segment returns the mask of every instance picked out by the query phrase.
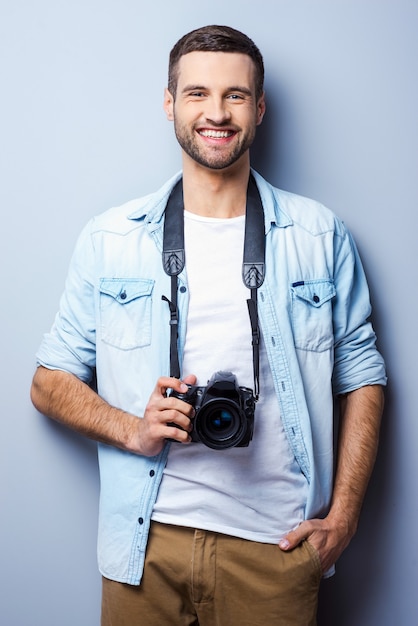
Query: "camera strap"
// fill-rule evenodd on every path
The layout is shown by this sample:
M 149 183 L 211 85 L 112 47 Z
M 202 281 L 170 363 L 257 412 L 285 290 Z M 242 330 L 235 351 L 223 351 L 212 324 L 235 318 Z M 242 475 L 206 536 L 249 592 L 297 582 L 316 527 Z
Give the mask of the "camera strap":
M 250 291 L 251 295 L 247 302 L 251 326 L 252 338 L 254 382 L 254 396 L 258 400 L 259 392 L 259 360 L 260 336 L 257 301 L 257 289 L 263 284 L 265 273 L 265 242 L 264 213 L 259 192 L 252 174 L 249 179 L 247 192 L 245 230 L 242 274 L 242 278 L 245 285 Z M 165 211 L 165 215 L 162 258 L 164 271 L 171 277 L 171 301 L 165 295 L 161 298 L 168 303 L 170 312 L 170 376 L 180 379 L 180 369 L 178 353 L 178 328 L 179 318 L 177 294 L 178 290 L 178 277 L 185 265 L 184 234 L 184 208 L 182 179 L 180 179 L 171 192 Z

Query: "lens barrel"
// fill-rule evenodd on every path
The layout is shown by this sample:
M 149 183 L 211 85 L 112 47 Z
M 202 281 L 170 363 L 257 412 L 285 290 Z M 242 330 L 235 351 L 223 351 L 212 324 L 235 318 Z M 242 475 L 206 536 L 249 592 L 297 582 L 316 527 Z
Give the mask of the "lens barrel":
M 207 446 L 214 449 L 222 449 L 239 446 L 241 445 L 247 434 L 247 417 L 236 402 L 225 398 L 208 401 L 201 406 L 195 420 L 194 426 L 199 440 Z

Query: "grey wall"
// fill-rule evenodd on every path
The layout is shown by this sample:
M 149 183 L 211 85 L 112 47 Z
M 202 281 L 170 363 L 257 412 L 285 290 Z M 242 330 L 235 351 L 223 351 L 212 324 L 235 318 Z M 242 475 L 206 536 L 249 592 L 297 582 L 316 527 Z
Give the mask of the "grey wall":
M 254 165 L 276 185 L 322 200 L 344 218 L 356 237 L 370 279 L 375 324 L 388 365 L 390 383 L 380 452 L 357 537 L 339 563 L 337 576 L 321 591 L 321 626 L 409 626 L 417 624 L 417 513 L 418 435 L 416 400 L 417 296 L 417 107 L 418 3 L 414 0 L 229 0 L 214 0 L 198 10 L 194 0 L 141 2 L 132 0 L 14 0 L 0 5 L 1 93 L 0 105 L 1 317 L 2 342 L 0 488 L 0 623 L 9 626 L 93 626 L 99 623 L 100 584 L 95 553 L 98 486 L 95 445 L 42 418 L 31 406 L 28 395 L 36 348 L 53 319 L 75 238 L 90 215 L 154 189 L 180 167 L 179 155 L 170 125 L 166 121 L 161 107 L 168 52 L 177 38 L 192 28 L 209 23 L 227 23 L 247 32 L 259 44 L 265 56 L 269 110 L 255 147 Z

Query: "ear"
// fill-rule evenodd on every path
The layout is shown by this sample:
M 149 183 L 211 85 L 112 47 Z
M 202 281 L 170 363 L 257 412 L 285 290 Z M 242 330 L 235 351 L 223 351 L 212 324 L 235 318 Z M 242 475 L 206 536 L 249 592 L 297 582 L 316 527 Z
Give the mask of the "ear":
M 164 97 L 163 107 L 166 114 L 167 118 L 170 122 L 174 120 L 174 99 L 168 88 L 165 88 Z
M 263 92 L 257 103 L 257 125 L 260 125 L 263 119 L 266 109 L 265 97 L 265 93 Z

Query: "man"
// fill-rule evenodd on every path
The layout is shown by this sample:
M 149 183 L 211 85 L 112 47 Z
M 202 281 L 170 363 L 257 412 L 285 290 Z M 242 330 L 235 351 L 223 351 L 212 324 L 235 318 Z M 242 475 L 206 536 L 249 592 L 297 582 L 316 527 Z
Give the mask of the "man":
M 90 221 L 78 241 L 55 324 L 41 345 L 31 393 L 37 409 L 99 442 L 101 489 L 99 532 L 99 564 L 103 577 L 102 625 L 195 625 L 314 625 L 320 577 L 329 573 L 355 532 L 365 491 L 375 458 L 383 401 L 384 365 L 368 320 L 370 309 L 367 285 L 353 241 L 342 222 L 318 203 L 275 189 L 250 168 L 250 147 L 265 111 L 262 56 L 248 36 L 228 27 L 208 26 L 185 35 L 172 49 L 164 107 L 182 149 L 183 171 L 156 193 L 110 211 Z M 196 441 L 200 408 L 194 392 L 203 392 L 215 371 L 223 378 L 233 375 L 245 400 L 245 436 L 238 444 L 219 448 Z M 180 263 L 176 277 L 162 260 L 164 227 L 174 195 L 180 215 L 167 230 L 170 236 L 184 222 L 185 268 L 176 247 L 169 259 Z M 254 204 L 261 207 L 263 259 L 249 260 L 253 279 L 242 282 L 243 247 L 258 237 L 244 231 Z M 333 482 L 333 397 L 339 398 L 340 422 L 337 460 Z M 208 427 L 219 441 L 230 426 L 229 409 Z M 253 425 L 249 396 L 257 401 Z M 97 393 L 89 386 L 96 371 Z M 175 360 L 179 359 L 181 374 L 177 379 Z

